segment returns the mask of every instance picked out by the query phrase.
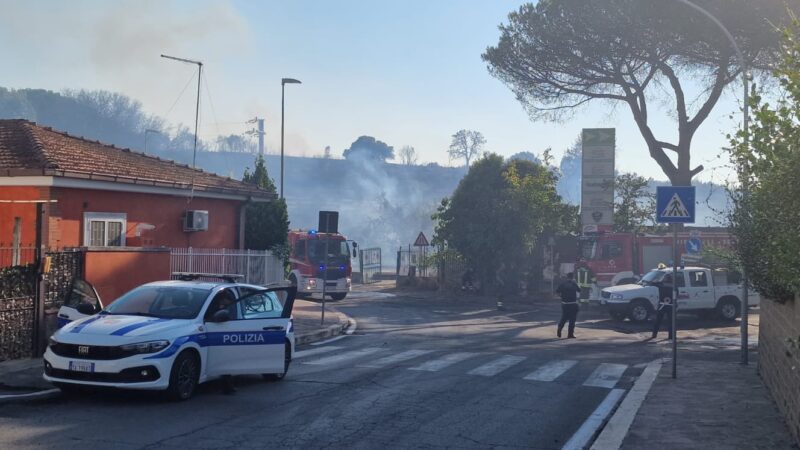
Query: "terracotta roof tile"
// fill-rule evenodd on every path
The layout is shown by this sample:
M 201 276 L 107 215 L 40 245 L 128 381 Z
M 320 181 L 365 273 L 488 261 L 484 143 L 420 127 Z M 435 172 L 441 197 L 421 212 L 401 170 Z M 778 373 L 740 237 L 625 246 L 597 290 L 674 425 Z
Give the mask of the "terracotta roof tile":
M 167 184 L 188 189 L 194 181 L 195 190 L 232 191 L 256 196 L 272 198 L 276 195 L 240 181 L 193 169 L 186 165 L 87 139 L 74 136 L 24 120 L 0 120 L 0 176 L 23 171 L 37 172 L 66 177 L 75 176 L 82 178 L 100 177 L 116 179 L 116 181 L 141 184 Z

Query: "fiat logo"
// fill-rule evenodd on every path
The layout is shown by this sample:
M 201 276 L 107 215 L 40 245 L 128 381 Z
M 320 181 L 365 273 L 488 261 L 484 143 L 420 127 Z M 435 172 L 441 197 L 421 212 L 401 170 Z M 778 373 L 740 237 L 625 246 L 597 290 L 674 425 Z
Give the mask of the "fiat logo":
M 78 353 L 81 355 L 88 355 L 89 353 L 89 346 L 78 346 Z

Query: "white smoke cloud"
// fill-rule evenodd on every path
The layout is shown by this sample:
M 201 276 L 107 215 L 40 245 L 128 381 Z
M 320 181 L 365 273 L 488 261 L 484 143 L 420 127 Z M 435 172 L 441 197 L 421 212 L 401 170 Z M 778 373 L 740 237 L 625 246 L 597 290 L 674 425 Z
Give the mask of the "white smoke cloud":
M 165 113 L 196 68 L 159 58 L 162 53 L 203 61 L 206 65 L 209 83 L 221 80 L 225 61 L 234 58 L 242 58 L 252 51 L 254 39 L 246 19 L 229 2 L 132 0 L 112 1 L 72 0 L 68 2 L 22 2 L 10 0 L 0 0 L 0 50 L 12 64 L 5 74 L 6 82 L 13 87 L 46 88 L 56 90 L 67 88 L 103 89 L 119 92 L 140 100 L 148 111 L 157 114 Z M 193 101 L 175 108 L 178 119 L 188 121 L 189 115 L 182 110 L 193 110 Z

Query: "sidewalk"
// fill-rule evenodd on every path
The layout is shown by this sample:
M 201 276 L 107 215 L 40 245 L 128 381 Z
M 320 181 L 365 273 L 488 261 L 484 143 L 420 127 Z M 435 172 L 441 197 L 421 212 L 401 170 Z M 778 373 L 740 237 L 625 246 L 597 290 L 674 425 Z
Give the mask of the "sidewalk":
M 666 360 L 657 378 L 638 412 L 621 448 L 628 449 L 798 449 L 789 433 L 783 418 L 779 413 L 757 373 L 757 353 L 751 352 L 749 366 L 739 364 L 739 351 L 716 350 L 683 351 L 678 354 L 678 379 L 671 379 L 671 362 Z
M 39 399 L 51 396 L 38 397 L 29 395 L 34 393 L 54 390 L 53 386 L 42 378 L 43 367 L 42 358 L 0 361 L 0 404 L 10 401 L 17 401 L 25 399 Z M 327 305 L 324 326 L 320 322 L 320 305 L 309 301 L 297 299 L 294 304 L 293 313 L 296 342 L 297 346 L 327 339 L 340 334 L 348 327 L 350 319 Z

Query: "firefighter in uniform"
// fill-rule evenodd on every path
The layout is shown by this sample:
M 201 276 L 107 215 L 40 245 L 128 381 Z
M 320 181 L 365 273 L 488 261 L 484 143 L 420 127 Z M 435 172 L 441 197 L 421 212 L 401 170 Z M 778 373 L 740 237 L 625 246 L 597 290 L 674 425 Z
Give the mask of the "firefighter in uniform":
M 579 308 L 578 301 L 581 289 L 574 280 L 574 274 L 571 272 L 567 274 L 567 279 L 560 284 L 556 290 L 561 296 L 562 314 L 557 330 L 557 335 L 560 339 L 562 335 L 562 330 L 566 322 L 569 321 L 568 338 L 577 338 L 574 334 L 575 324 Z
M 659 301 L 657 314 L 652 333 L 651 339 L 655 339 L 660 329 L 662 321 L 666 315 L 666 319 L 668 334 L 668 339 L 674 339 L 674 331 L 672 328 L 672 308 L 673 306 L 672 299 L 674 295 L 674 286 L 672 280 L 672 274 L 667 274 L 659 287 Z

